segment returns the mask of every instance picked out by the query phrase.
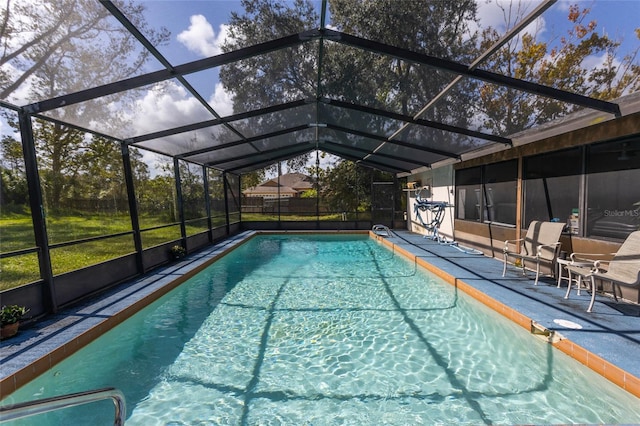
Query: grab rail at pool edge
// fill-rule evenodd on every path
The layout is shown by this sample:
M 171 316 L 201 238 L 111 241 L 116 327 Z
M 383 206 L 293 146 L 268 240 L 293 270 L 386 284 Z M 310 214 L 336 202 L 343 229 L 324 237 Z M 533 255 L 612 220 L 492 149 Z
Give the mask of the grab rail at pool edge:
M 103 388 L 94 390 L 58 396 L 0 407 L 0 423 L 58 410 L 108 399 L 112 400 L 115 406 L 115 413 L 114 426 L 123 426 L 125 421 L 126 413 L 126 406 L 124 394 L 120 390 L 113 388 Z

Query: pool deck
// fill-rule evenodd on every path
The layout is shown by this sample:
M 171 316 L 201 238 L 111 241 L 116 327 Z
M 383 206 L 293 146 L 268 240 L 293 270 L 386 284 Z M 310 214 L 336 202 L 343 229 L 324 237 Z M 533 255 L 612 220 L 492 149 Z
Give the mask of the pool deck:
M 518 268 L 508 267 L 506 276 L 502 278 L 502 263 L 500 259 L 467 253 L 407 231 L 394 231 L 389 237 L 371 236 L 398 253 L 413 259 L 464 292 L 469 294 L 519 324 L 553 343 L 556 347 L 640 398 L 640 306 L 624 302 L 616 303 L 613 299 L 598 295 L 592 314 L 585 312 L 591 297 L 586 290 L 578 297 L 574 289 L 569 299 L 564 299 L 566 284 L 557 289 L 554 278 L 541 278 L 538 285 L 534 287 L 533 272 L 524 277 Z M 155 300 L 208 265 L 212 261 L 258 233 L 247 231 L 190 255 L 180 261 L 155 270 L 151 274 L 118 286 L 106 293 L 102 297 L 60 312 L 21 332 L 15 337 L 0 343 L 0 399 L 4 397 L 133 314 L 151 300 Z

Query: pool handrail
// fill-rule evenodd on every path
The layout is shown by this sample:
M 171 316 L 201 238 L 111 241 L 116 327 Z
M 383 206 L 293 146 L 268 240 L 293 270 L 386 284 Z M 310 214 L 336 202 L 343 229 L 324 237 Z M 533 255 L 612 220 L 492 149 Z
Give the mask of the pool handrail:
M 384 237 L 390 237 L 391 233 L 390 229 L 386 226 L 381 224 L 375 224 L 372 228 L 372 230 L 376 235 Z
M 115 411 L 114 426 L 123 426 L 125 421 L 126 413 L 126 408 L 125 397 L 121 391 L 113 387 L 105 388 L 57 396 L 0 407 L 0 423 L 32 416 L 75 406 L 82 405 L 107 399 L 111 399 L 115 406 Z

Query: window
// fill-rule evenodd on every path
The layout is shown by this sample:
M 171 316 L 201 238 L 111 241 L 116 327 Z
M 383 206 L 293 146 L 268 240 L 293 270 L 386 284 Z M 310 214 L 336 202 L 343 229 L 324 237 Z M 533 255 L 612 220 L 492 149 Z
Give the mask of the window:
M 515 225 L 516 221 L 517 178 L 517 160 L 512 160 L 499 163 L 492 164 L 485 166 L 483 178 L 484 183 L 483 192 L 483 204 L 484 208 L 483 221 L 497 222 L 502 224 Z
M 456 186 L 456 218 L 459 219 L 480 221 L 480 217 L 481 185 L 482 171 L 481 166 L 467 169 L 457 170 L 455 178 Z
M 619 239 L 625 239 L 631 232 L 640 229 L 640 176 L 640 135 L 625 140 L 602 143 L 589 147 L 587 154 L 587 197 L 586 232 L 588 237 Z
M 461 219 L 485 222 L 496 222 L 502 224 L 515 225 L 516 200 L 517 196 L 517 160 L 513 160 L 477 167 L 456 171 L 456 218 Z
M 553 220 L 567 223 L 572 233 L 579 233 L 579 226 L 580 186 L 582 170 L 582 148 L 571 149 L 524 158 L 523 167 L 524 212 L 524 225 L 529 224 L 532 220 L 548 221 Z

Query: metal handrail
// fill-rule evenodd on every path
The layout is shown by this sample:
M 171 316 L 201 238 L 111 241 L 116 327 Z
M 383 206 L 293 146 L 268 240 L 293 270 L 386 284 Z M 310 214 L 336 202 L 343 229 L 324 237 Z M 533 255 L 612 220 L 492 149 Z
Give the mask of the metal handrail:
M 100 389 L 58 396 L 20 403 L 0 407 L 0 423 L 58 410 L 75 406 L 82 405 L 107 399 L 111 399 L 115 406 L 115 413 L 114 426 L 123 426 L 125 421 L 126 413 L 126 408 L 125 399 L 123 393 L 117 389 L 113 388 Z

